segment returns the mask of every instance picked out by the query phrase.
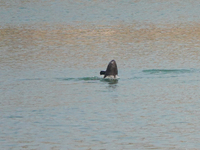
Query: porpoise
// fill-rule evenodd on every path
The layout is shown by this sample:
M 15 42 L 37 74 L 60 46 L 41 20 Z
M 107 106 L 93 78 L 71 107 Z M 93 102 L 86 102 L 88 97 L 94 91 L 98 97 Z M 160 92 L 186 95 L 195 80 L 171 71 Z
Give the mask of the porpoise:
M 118 78 L 118 72 L 117 65 L 115 60 L 111 60 L 108 65 L 106 71 L 100 71 L 100 75 L 104 75 L 104 78 L 109 78 L 114 79 Z

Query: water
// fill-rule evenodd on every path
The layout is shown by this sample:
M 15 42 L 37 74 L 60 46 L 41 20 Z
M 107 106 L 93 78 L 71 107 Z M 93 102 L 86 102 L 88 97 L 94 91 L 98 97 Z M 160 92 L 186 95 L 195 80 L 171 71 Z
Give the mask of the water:
M 42 23 L 60 23 L 75 24 L 83 22 L 91 22 L 94 24 L 111 24 L 119 21 L 129 23 L 133 21 L 140 22 L 168 23 L 175 22 L 183 23 L 192 21 L 200 21 L 199 15 L 200 11 L 199 9 L 200 5 L 198 1 L 190 0 L 192 1 L 181 1 L 177 0 L 176 2 L 172 1 L 148 1 L 142 0 L 138 1 L 126 0 L 106 1 L 97 0 L 90 0 L 82 1 L 78 0 L 74 1 L 70 0 L 69 1 L 63 0 L 54 1 L 50 0 L 39 0 L 27 1 L 21 0 L 11 1 L 1 0 L 0 4 L 1 10 L 1 24 L 12 24 L 16 25 L 19 24 Z
M 35 78 L 30 76 L 26 78 L 17 78 L 13 77 L 12 80 L 1 81 L 1 145 L 5 149 L 19 149 L 23 148 L 30 149 L 87 149 L 91 148 L 98 149 L 160 149 L 164 148 L 168 149 L 175 148 L 194 148 L 199 147 L 199 136 L 198 132 L 199 126 L 199 93 L 200 88 L 199 83 L 199 70 L 187 70 L 183 69 L 171 70 L 154 70 L 127 70 L 120 74 L 122 77 L 118 80 L 105 80 L 98 76 L 92 76 L 93 73 L 88 73 L 87 77 L 63 77 L 60 75 L 55 75 L 44 77 Z M 73 73 L 79 74 L 78 69 Z M 50 74 L 52 71 L 46 73 Z
M 0 7 L 0 89 L 0 149 L 106 149 L 196 149 L 200 148 L 199 135 L 200 104 L 199 97 L 200 86 L 199 31 L 199 2 L 195 1 L 130 1 L 45 1 L 25 1 L 19 0 L 14 2 L 0 0 Z M 103 79 L 99 74 L 100 70 L 105 70 L 111 59 L 116 59 L 120 79 L 116 80 Z

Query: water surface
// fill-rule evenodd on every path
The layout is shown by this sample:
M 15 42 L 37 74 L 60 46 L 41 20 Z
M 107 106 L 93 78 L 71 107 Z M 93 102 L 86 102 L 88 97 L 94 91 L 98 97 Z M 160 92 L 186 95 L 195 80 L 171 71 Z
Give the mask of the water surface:
M 199 30 L 199 3 L 195 1 L 118 1 L 95 1 L 91 0 L 85 1 L 67 1 L 63 0 L 55 1 L 28 1 L 18 0 L 14 2 L 1 0 L 0 5 L 0 102 L 0 149 L 7 149 L 118 149 L 199 149 L 199 127 L 200 105 L 199 96 L 200 87 Z M 105 80 L 99 74 L 100 70 L 105 70 L 111 59 L 116 59 L 120 80 Z

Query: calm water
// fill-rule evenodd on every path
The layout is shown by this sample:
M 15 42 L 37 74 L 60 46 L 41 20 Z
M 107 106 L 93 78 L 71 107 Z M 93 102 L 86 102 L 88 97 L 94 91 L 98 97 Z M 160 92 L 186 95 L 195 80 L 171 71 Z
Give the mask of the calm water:
M 1 68 L 0 75 L 0 149 L 100 149 L 200 149 L 200 143 L 200 64 L 200 46 L 199 42 L 200 36 L 199 18 L 200 10 L 200 3 L 196 1 L 129 1 L 78 1 L 67 1 L 63 0 L 57 1 L 27 1 L 19 0 L 15 2 L 0 0 L 0 64 Z M 99 74 L 100 70 L 105 70 L 111 59 L 116 59 L 120 80 L 104 80 Z

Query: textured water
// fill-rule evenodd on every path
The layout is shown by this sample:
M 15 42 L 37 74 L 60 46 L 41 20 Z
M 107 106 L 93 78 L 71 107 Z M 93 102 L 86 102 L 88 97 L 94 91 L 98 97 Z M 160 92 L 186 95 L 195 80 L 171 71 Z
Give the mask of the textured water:
M 56 1 L 48 0 L 40 0 L 26 1 L 22 0 L 12 1 L 0 0 L 1 14 L 1 24 L 9 24 L 16 25 L 20 24 L 41 23 L 59 24 L 60 23 L 75 24 L 85 22 L 91 22 L 96 25 L 101 24 L 113 24 L 113 22 L 121 22 L 132 23 L 132 21 L 162 23 L 184 23 L 196 21 L 200 21 L 199 12 L 200 14 L 199 6 L 199 2 L 194 0 L 188 1 L 179 1 L 181 0 L 173 1 L 164 1 L 160 0 L 156 1 L 134 0 L 117 0 L 113 1 L 91 0 L 82 1 L 80 0 L 71 1 L 61 0 Z
M 15 1 L 0 0 L 0 132 L 0 149 L 67 149 L 71 150 L 82 149 L 107 149 L 111 150 L 122 149 L 199 149 L 200 145 L 200 116 L 200 46 L 199 41 L 200 37 L 199 16 L 200 6 L 198 1 L 122 1 L 95 1 L 91 0 L 85 1 L 67 1 L 63 0 L 55 1 L 40 1 L 36 0 L 30 1 L 19 0 Z M 116 59 L 120 79 L 116 80 L 103 79 L 99 74 L 100 70 L 105 70 L 111 59 Z

